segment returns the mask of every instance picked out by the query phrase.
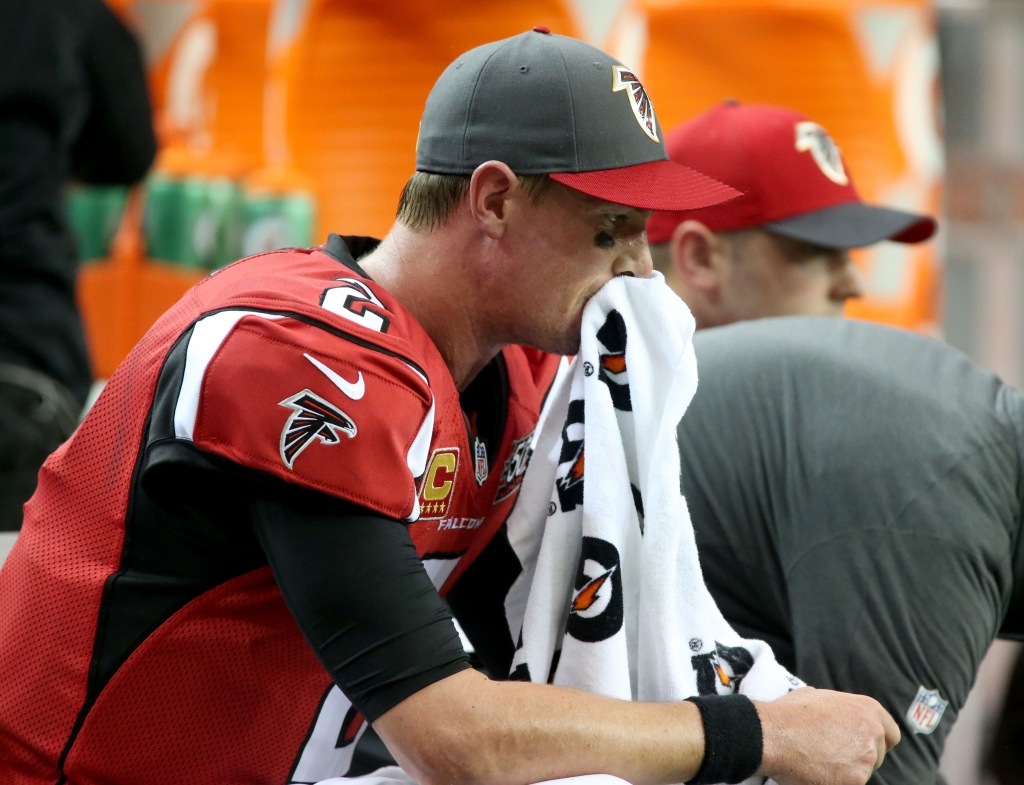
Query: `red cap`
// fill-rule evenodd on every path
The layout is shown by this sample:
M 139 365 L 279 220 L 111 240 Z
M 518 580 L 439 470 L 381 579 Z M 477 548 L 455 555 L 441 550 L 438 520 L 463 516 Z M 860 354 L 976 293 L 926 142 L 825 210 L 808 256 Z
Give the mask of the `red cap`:
M 933 236 L 937 223 L 929 217 L 862 203 L 838 148 L 824 129 L 798 112 L 770 106 L 742 105 L 729 100 L 676 128 L 665 140 L 670 159 L 704 173 L 741 191 L 744 196 L 707 209 L 678 212 L 659 212 L 652 216 L 647 225 L 649 243 L 667 242 L 678 224 L 687 219 L 699 220 L 713 231 L 726 231 L 764 225 L 776 233 L 827 247 L 842 248 L 863 247 L 887 238 L 902 242 L 918 242 Z
M 741 196 L 739 191 L 692 169 L 669 160 L 660 160 L 620 168 L 585 172 L 568 172 L 548 173 L 550 178 L 570 188 L 606 201 L 647 210 L 656 210 L 669 208 L 690 210 L 717 204 Z

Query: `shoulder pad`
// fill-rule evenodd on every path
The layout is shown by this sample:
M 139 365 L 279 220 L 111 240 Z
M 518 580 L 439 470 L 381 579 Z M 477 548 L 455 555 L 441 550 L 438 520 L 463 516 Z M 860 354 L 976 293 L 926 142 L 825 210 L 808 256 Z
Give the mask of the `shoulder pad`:
M 264 471 L 291 482 L 334 495 L 396 519 L 413 516 L 416 500 L 415 478 L 422 473 L 433 427 L 433 400 L 424 371 L 413 361 L 381 345 L 310 320 L 268 312 L 227 310 L 206 315 L 193 326 L 183 358 L 184 366 L 173 415 L 175 438 L 192 440 L 198 447 L 243 465 Z

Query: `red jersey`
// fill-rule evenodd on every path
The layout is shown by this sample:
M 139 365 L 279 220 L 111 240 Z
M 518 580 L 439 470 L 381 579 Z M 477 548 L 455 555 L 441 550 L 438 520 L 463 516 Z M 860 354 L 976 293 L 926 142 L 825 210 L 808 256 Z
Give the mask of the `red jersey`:
M 528 458 L 530 440 L 556 359 L 521 347 L 506 347 L 497 359 L 506 390 L 499 437 L 489 451 L 467 426 L 455 384 L 439 352 L 419 324 L 388 292 L 364 275 L 337 237 L 322 249 L 275 252 L 240 261 L 205 279 L 162 317 L 123 362 L 78 430 L 44 465 L 19 538 L 0 575 L 0 780 L 6 785 L 205 784 L 313 782 L 346 773 L 362 720 L 316 659 L 286 607 L 263 554 L 232 543 L 231 483 L 209 491 L 224 511 L 212 528 L 185 531 L 154 502 L 146 483 L 163 466 L 199 460 L 229 476 L 233 468 L 254 470 L 408 522 L 412 541 L 442 596 L 486 545 L 510 513 Z M 351 238 L 348 245 L 369 248 L 364 238 Z

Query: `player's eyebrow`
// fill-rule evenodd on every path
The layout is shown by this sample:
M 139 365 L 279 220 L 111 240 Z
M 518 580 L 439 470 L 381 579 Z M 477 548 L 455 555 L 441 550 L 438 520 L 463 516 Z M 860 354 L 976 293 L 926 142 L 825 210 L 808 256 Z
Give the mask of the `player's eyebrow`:
M 591 212 L 591 216 L 600 219 L 610 215 L 622 215 L 631 220 L 641 221 L 645 223 L 652 213 L 652 211 L 630 207 L 610 202 L 600 202 Z

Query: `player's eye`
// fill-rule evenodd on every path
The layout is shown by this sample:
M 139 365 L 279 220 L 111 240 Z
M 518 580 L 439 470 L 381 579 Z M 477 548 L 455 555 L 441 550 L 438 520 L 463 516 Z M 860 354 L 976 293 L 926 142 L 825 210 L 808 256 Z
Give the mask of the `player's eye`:
M 614 239 L 608 232 L 600 231 L 595 236 L 594 241 L 596 246 L 601 249 L 606 250 L 610 249 L 616 244 Z

